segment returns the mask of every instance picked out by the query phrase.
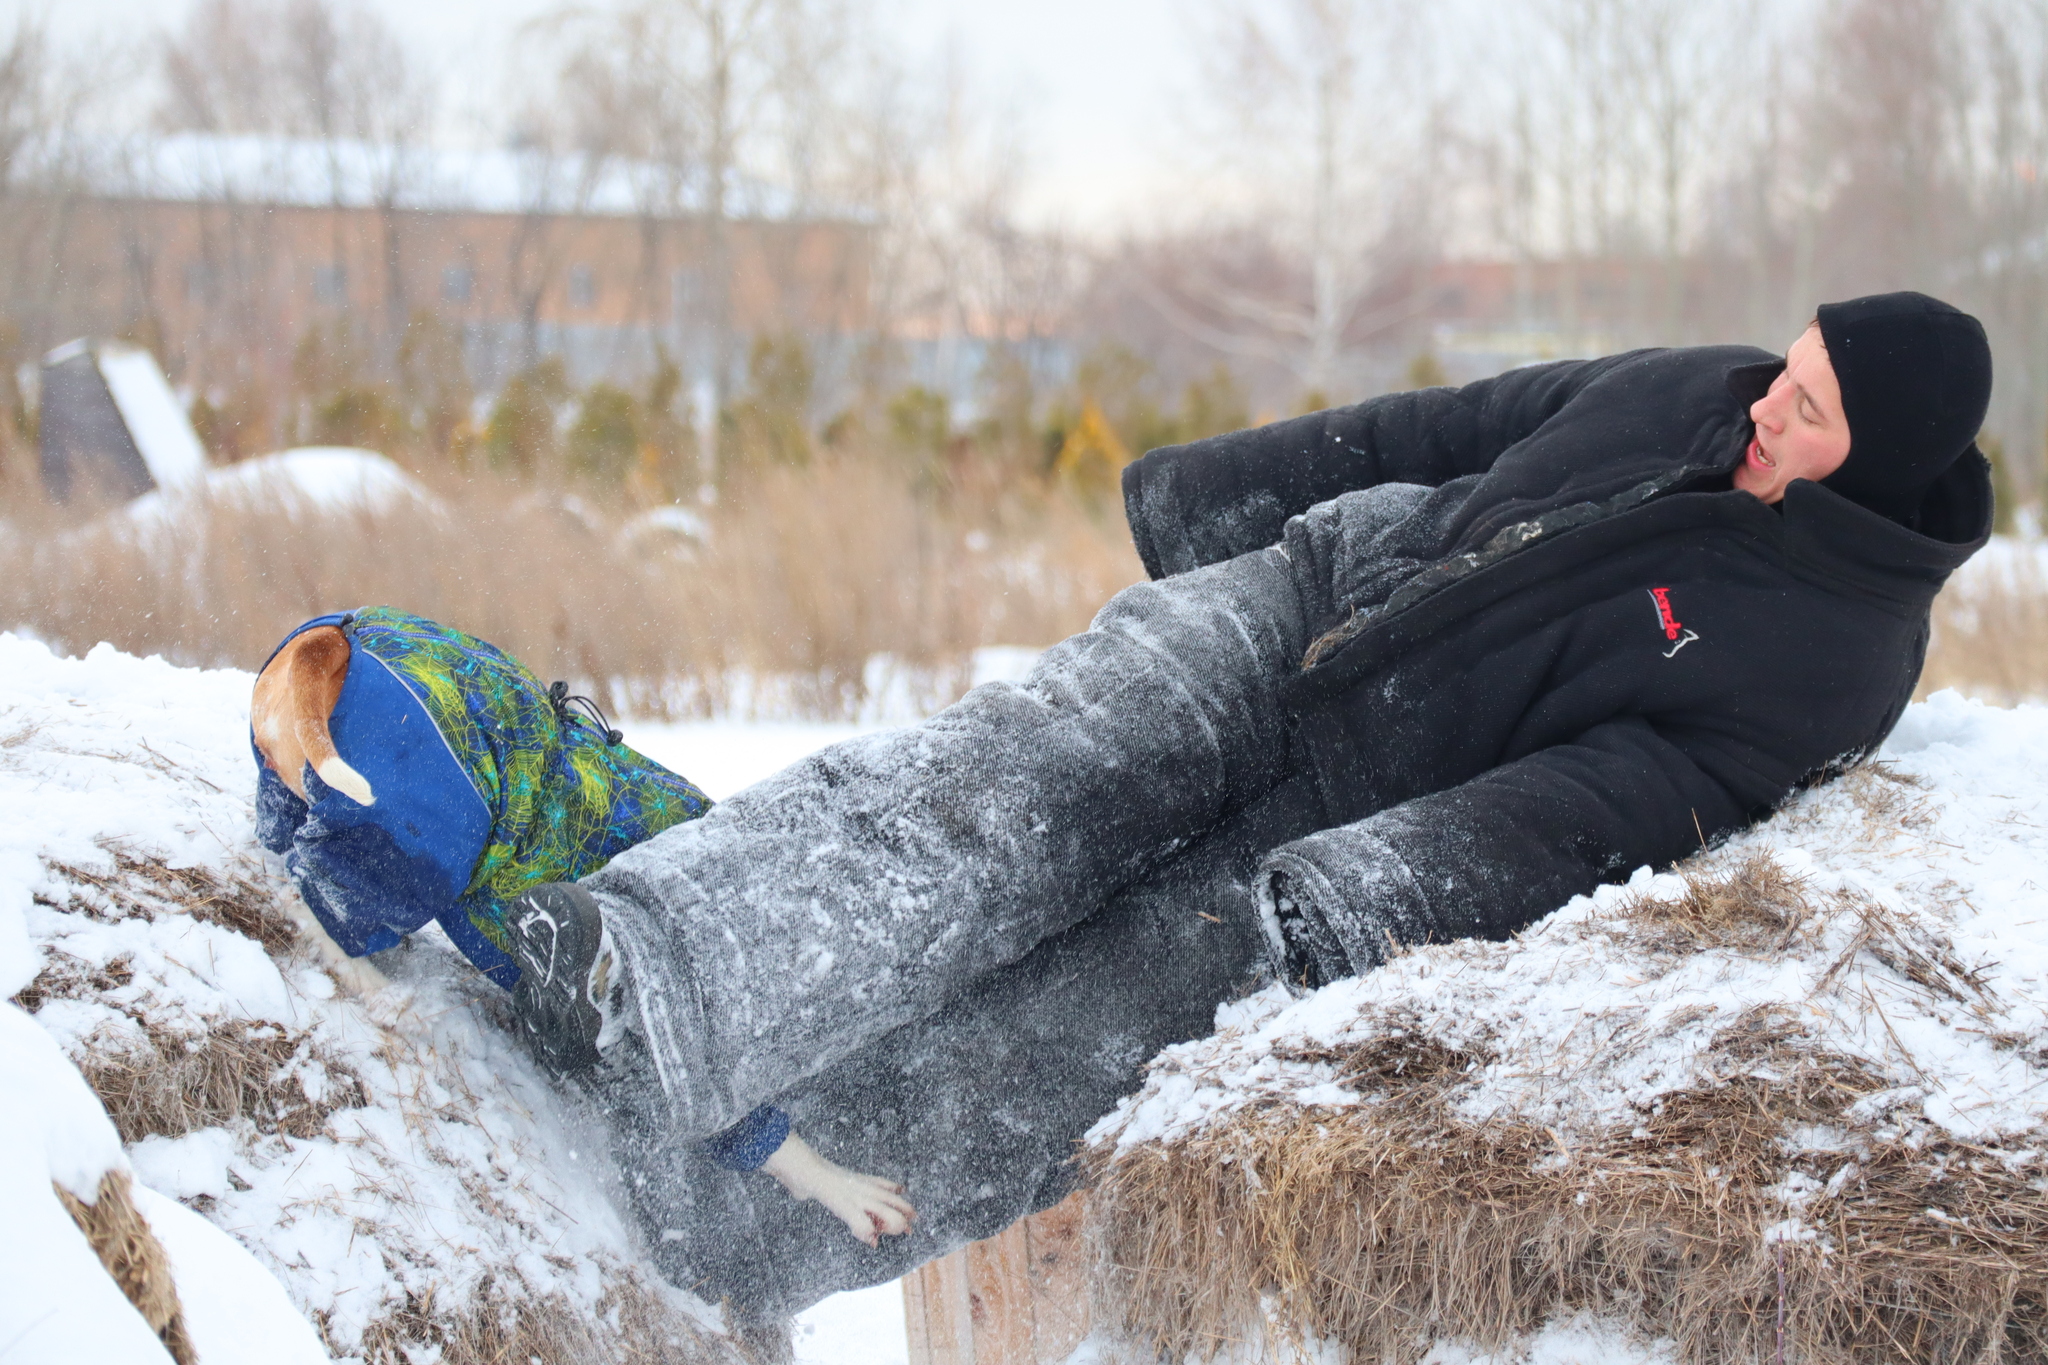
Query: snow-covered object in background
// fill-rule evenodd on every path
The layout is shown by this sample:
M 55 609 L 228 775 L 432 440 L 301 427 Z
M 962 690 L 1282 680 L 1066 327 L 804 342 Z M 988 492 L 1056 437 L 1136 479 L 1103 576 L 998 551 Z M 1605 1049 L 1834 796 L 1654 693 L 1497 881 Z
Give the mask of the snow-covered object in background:
M 678 503 L 651 509 L 633 516 L 620 529 L 619 542 L 627 549 L 645 552 L 668 550 L 689 552 L 708 543 L 711 535 L 710 526 L 702 516 Z
M 39 440 L 44 481 L 51 494 L 62 501 L 82 486 L 93 495 L 130 498 L 152 490 L 178 490 L 201 482 L 207 469 L 204 451 L 154 357 L 146 350 L 117 342 L 80 339 L 51 351 L 43 359 L 39 390 Z
M 668 203 L 683 217 L 703 213 L 708 202 L 709 177 L 697 171 L 678 179 L 673 165 L 519 147 L 463 148 L 250 134 L 150 134 L 29 140 L 17 153 L 17 165 L 61 174 L 105 197 L 167 201 L 497 213 L 570 212 L 594 216 L 639 217 L 651 203 Z M 734 172 L 725 184 L 725 210 L 740 217 L 782 219 L 796 211 L 798 201 L 787 189 Z M 835 215 L 863 216 L 847 206 L 813 206 Z
M 202 499 L 213 506 L 243 510 L 272 510 L 291 517 L 318 515 L 380 516 L 407 507 L 438 513 L 442 506 L 423 485 L 386 457 L 370 450 L 344 447 L 300 447 L 209 470 L 200 481 L 169 493 L 154 493 L 138 498 L 124 512 L 141 529 L 176 527 L 194 499 Z
M 203 1055 L 247 1068 L 239 1102 L 193 1093 L 182 1117 L 144 1106 L 127 1115 L 138 1172 L 236 1238 L 280 1283 L 297 1311 L 322 1323 L 328 1350 L 360 1355 L 369 1339 L 401 1344 L 422 1303 L 441 1327 L 543 1314 L 590 1339 L 594 1357 L 621 1322 L 684 1339 L 716 1330 L 716 1312 L 658 1282 L 604 1193 L 603 1149 L 489 1016 L 502 992 L 473 978 L 446 940 L 417 935 L 410 950 L 386 955 L 395 985 L 371 999 L 342 996 L 329 974 L 290 948 L 290 927 L 270 917 L 290 886 L 252 841 L 247 673 L 184 669 L 98 647 L 81 660 L 56 657 L 41 644 L 0 633 L 0 961 L 10 995 L 34 972 L 34 1015 L 12 1018 L 89 1072 L 125 1058 L 147 1070 Z M 59 1206 L 7 1158 L 0 1205 L 0 1256 L 30 1255 L 13 1231 Z M 182 1233 L 154 1210 L 176 1262 L 224 1266 L 235 1260 Z M 15 1313 L 17 1279 L 1 1266 L 0 1361 Z M 79 1142 L 77 1180 L 88 1180 L 121 1150 Z M 0 1089 L 0 1143 L 20 1144 L 12 1081 Z M 249 1291 L 225 1285 L 196 1297 L 244 1313 Z
M 154 356 L 147 349 L 103 341 L 96 349 L 100 373 L 159 489 L 174 489 L 192 484 L 204 476 L 208 462 L 186 412 L 169 385 Z

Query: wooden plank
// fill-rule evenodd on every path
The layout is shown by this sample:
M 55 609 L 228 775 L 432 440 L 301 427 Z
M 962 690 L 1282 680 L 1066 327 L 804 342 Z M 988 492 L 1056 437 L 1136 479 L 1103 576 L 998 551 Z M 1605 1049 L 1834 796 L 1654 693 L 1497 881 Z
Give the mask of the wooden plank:
M 955 1253 L 920 1267 L 905 1280 L 905 1303 L 910 1362 L 914 1365 L 975 1365 L 965 1257 L 963 1253 Z
M 1085 1200 L 1078 1191 L 1058 1205 L 1025 1220 L 1024 1227 L 1033 1312 L 1032 1365 L 1052 1365 L 1066 1359 L 1088 1334 L 1091 1324 L 1084 1243 Z
M 972 1365 L 1032 1365 L 1032 1305 L 1025 1230 L 1021 1220 L 993 1238 L 970 1244 L 965 1250 L 968 1299 L 972 1328 Z
M 1090 1324 L 1083 1239 L 1085 1204 L 1078 1192 L 1060 1205 L 1012 1225 L 1005 1231 L 919 1268 L 904 1280 L 910 1365 L 1059 1365 L 1086 1336 Z

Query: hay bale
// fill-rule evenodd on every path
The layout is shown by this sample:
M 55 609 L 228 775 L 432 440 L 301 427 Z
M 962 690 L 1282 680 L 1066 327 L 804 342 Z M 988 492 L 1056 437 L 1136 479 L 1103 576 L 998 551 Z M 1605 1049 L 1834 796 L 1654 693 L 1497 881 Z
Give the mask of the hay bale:
M 1664 875 L 1581 899 L 1511 942 L 1431 946 L 1297 1002 L 1276 986 L 1238 1007 L 1218 1036 L 1162 1053 L 1141 1092 L 1094 1129 L 1084 1152 L 1098 1255 L 1097 1318 L 1115 1334 L 1176 1359 L 1211 1356 L 1279 1335 L 1338 1341 L 1358 1360 L 1415 1360 L 1446 1338 L 1500 1351 L 1562 1314 L 1593 1311 L 1673 1341 L 1682 1361 L 2048 1359 L 2048 1062 L 2039 1046 L 2042 1009 L 1996 961 L 1956 946 L 1975 912 L 1951 855 L 1982 840 L 1944 821 L 1966 818 L 1902 773 L 1873 767 L 1801 801 L 1765 829 Z

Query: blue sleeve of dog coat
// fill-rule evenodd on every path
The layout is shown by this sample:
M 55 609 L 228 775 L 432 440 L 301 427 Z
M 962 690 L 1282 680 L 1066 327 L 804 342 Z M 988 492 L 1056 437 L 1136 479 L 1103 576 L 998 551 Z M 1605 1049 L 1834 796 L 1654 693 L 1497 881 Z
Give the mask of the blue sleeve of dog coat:
M 337 944 L 353 957 L 384 950 L 435 916 L 440 893 L 439 870 L 431 860 L 401 846 L 384 826 L 367 816 L 371 810 L 330 789 L 310 769 L 306 777 L 311 813 L 295 832 L 285 859 L 287 869 L 305 901 Z
M 767 1104 L 755 1109 L 737 1123 L 705 1141 L 705 1148 L 714 1161 L 727 1169 L 746 1171 L 758 1169 L 778 1150 L 791 1133 L 791 1120 L 785 1112 Z
M 357 649 L 328 724 L 338 752 L 370 783 L 376 799 L 367 807 L 328 786 L 309 766 L 305 772 L 307 801 L 294 810 L 296 799 L 272 773 L 259 782 L 259 806 L 267 799 L 275 814 L 266 826 L 259 810 L 259 834 L 267 840 L 290 828 L 285 864 L 305 900 L 338 945 L 352 956 L 381 951 L 450 910 L 463 893 L 489 830 L 489 814 L 483 800 L 416 698 L 379 660 Z M 488 970 L 504 961 L 494 950 L 480 966 Z M 457 945 L 477 958 L 475 941 Z
M 254 826 L 259 843 L 270 851 L 284 857 L 288 871 L 303 900 L 332 939 L 352 957 L 380 951 L 396 945 L 401 935 L 377 920 L 349 914 L 342 908 L 354 902 L 361 891 L 346 874 L 336 878 L 331 862 L 338 851 L 319 842 L 317 830 L 314 839 L 302 846 L 298 836 L 307 826 L 312 813 L 307 803 L 290 790 L 273 770 L 260 767 Z M 308 768 L 309 792 L 324 796 L 325 788 Z
M 255 833 L 260 844 L 274 854 L 285 855 L 291 848 L 294 835 L 307 819 L 309 812 L 306 803 L 287 787 L 276 772 L 263 765 L 258 755 L 259 780 L 255 808 Z

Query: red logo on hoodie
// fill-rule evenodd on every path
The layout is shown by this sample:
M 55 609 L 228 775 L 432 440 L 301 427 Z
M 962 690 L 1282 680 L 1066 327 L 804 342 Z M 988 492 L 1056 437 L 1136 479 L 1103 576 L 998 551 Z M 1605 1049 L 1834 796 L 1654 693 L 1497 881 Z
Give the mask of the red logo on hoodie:
M 1670 587 L 1654 587 L 1649 589 L 1657 614 L 1659 626 L 1667 640 L 1675 642 L 1670 650 L 1664 651 L 1664 657 L 1671 658 L 1686 645 L 1700 639 L 1696 632 L 1683 626 L 1674 613 L 1670 599 Z

